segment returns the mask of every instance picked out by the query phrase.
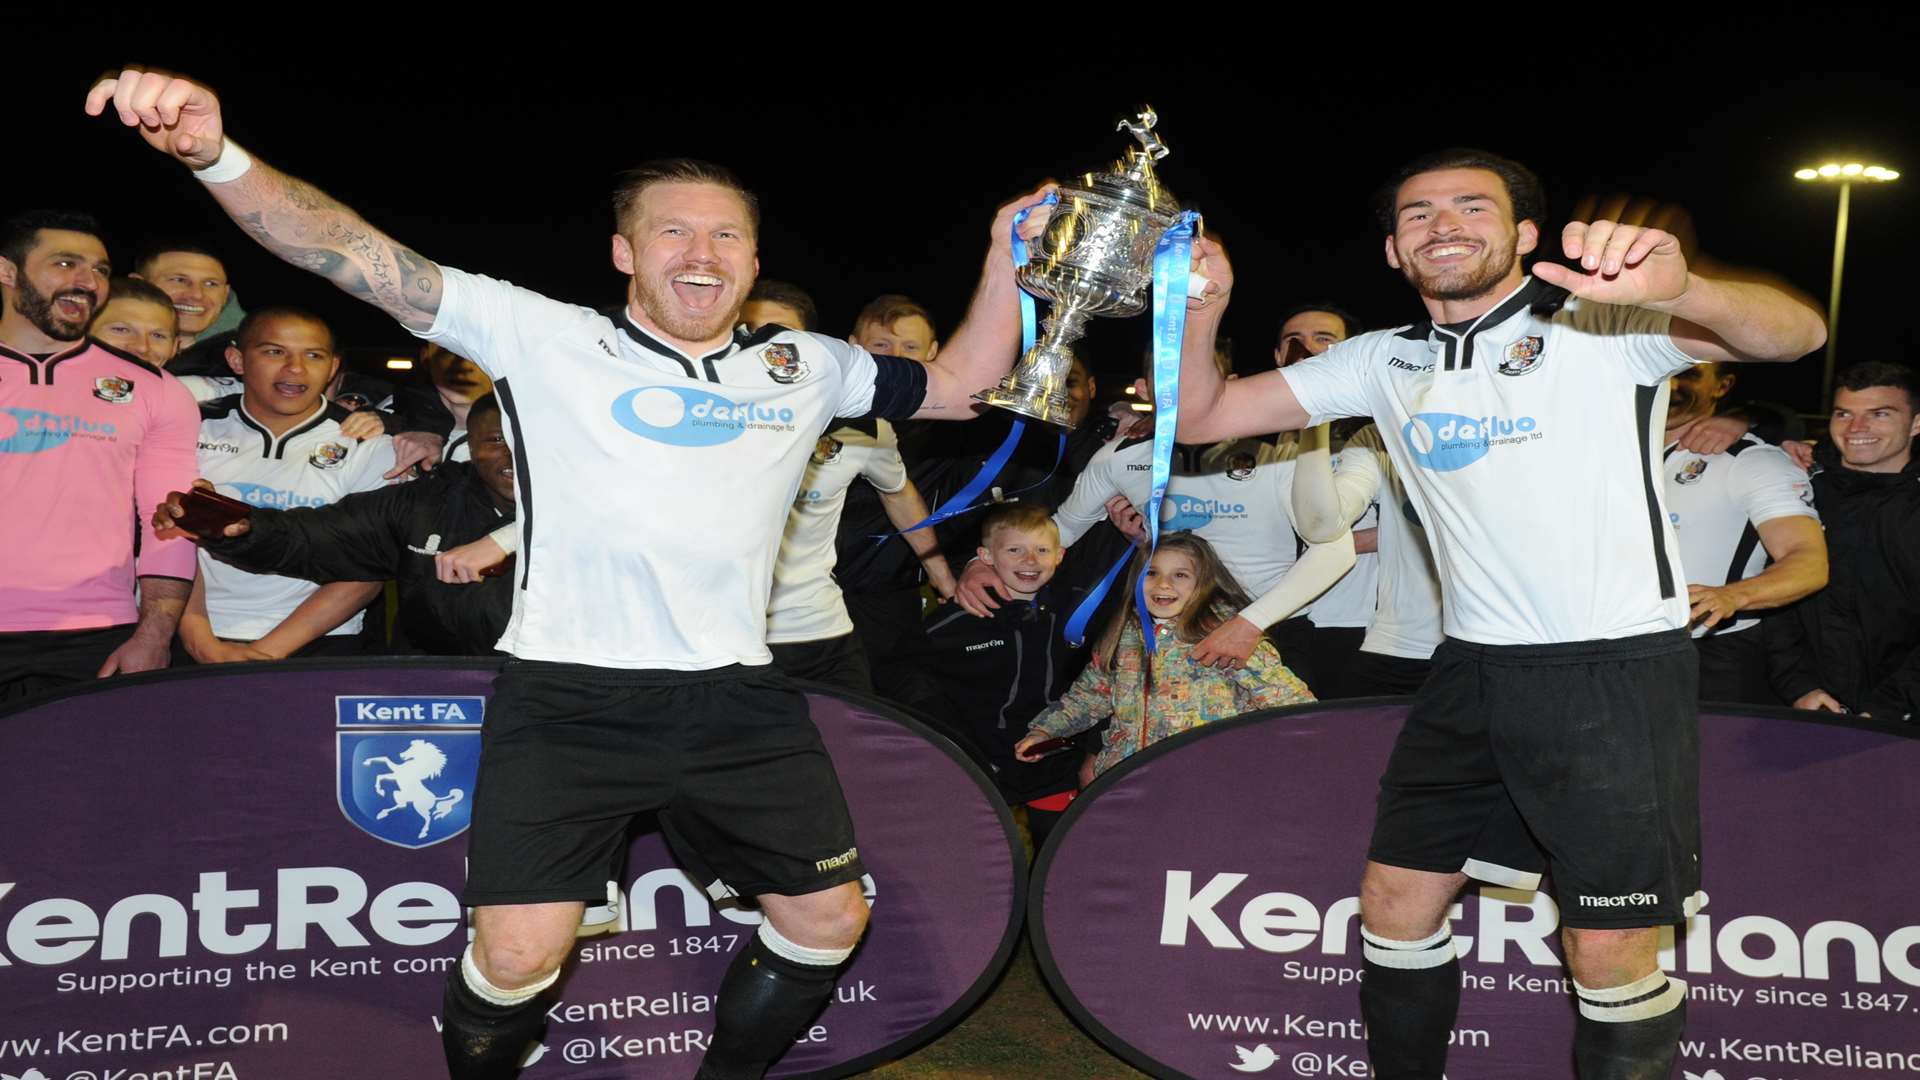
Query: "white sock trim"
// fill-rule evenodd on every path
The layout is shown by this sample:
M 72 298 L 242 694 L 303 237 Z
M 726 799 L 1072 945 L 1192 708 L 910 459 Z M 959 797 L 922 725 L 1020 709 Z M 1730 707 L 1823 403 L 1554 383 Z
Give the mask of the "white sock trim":
M 1450 924 L 1444 922 L 1439 930 L 1425 938 L 1414 941 L 1397 941 L 1377 936 L 1363 927 L 1361 933 L 1364 959 L 1379 966 L 1401 970 L 1422 970 L 1440 967 L 1456 959 L 1456 951 L 1453 946 Z
M 1667 976 L 1663 971 L 1657 970 L 1649 975 L 1623 986 L 1607 988 L 1588 988 L 1574 980 L 1581 1015 L 1587 1019 L 1602 1022 L 1631 1022 L 1661 1016 L 1677 1008 L 1686 999 L 1687 987 L 1683 981 Z M 1628 1005 L 1617 1004 L 1643 997 L 1647 999 Z
M 1525 891 L 1539 891 L 1542 874 L 1538 872 L 1527 872 L 1507 867 L 1500 864 L 1470 858 L 1463 864 L 1461 872 L 1474 879 Z
M 842 949 L 822 949 L 806 947 L 793 942 L 779 933 L 769 920 L 761 923 L 758 933 L 759 939 L 768 950 L 795 963 L 821 967 L 837 967 L 845 962 L 852 954 L 853 946 Z
M 497 1006 L 508 1008 L 524 1004 L 554 984 L 560 975 L 558 969 L 536 983 L 518 989 L 504 990 L 491 984 L 478 968 L 473 958 L 473 948 L 470 943 L 462 957 L 461 966 L 462 977 L 468 988 L 481 999 Z

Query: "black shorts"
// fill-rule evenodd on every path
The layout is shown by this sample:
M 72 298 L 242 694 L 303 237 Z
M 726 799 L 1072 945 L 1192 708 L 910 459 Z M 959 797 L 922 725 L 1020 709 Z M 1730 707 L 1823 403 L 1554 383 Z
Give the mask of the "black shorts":
M 1355 653 L 1346 665 L 1340 688 L 1344 697 L 1404 695 L 1417 693 L 1430 675 L 1433 665 L 1430 659 L 1414 659 L 1363 650 Z
M 1532 646 L 1488 646 L 1447 639 L 1435 653 L 1433 674 L 1413 706 L 1383 776 L 1369 858 L 1379 863 L 1438 873 L 1462 872 L 1485 881 L 1528 889 L 1537 887 L 1541 870 L 1551 867 L 1564 925 L 1583 928 L 1628 928 L 1676 924 L 1692 911 L 1699 882 L 1697 655 L 1683 630 L 1622 639 Z
M 802 696 L 772 667 L 734 667 L 696 672 L 624 670 L 545 662 L 510 661 L 497 680 L 485 723 L 463 902 L 475 906 L 604 899 L 607 881 L 620 875 L 632 820 L 655 810 L 668 841 L 713 897 L 813 893 L 860 878 L 864 872 L 839 783 Z
M 787 643 L 768 643 L 774 664 L 790 678 L 816 682 L 869 695 L 874 692 L 870 667 L 865 650 L 857 634 L 850 632 L 839 637 Z
M 0 633 L 0 702 L 10 702 L 73 685 L 91 682 L 110 655 L 129 640 L 138 624 L 125 624 L 100 628 L 62 631 L 33 631 Z

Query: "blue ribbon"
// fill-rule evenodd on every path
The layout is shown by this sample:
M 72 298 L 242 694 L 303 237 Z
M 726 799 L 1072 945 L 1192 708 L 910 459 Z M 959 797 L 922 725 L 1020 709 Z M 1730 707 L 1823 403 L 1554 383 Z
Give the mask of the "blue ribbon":
M 1185 325 L 1193 230 L 1199 215 L 1186 210 L 1157 243 L 1153 263 L 1152 312 L 1154 332 L 1152 385 L 1154 393 L 1155 419 L 1150 496 L 1145 511 L 1149 542 L 1148 561 L 1158 546 L 1161 505 L 1169 479 L 1178 419 L 1178 391 L 1181 351 Z M 1158 648 L 1146 596 L 1146 573 L 1142 573 L 1135 585 L 1135 600 L 1147 652 L 1152 653 Z
M 902 534 L 930 527 L 973 508 L 972 503 L 984 493 L 1003 469 L 1023 436 L 1026 426 L 1023 419 L 1015 419 L 1006 438 L 970 481 L 921 522 L 901 530 Z M 1013 219 L 1011 241 L 1013 266 L 1017 269 L 1026 265 L 1030 259 L 1028 247 L 1019 230 L 1037 206 L 1053 206 L 1059 201 L 1057 192 L 1049 192 L 1041 204 L 1018 211 Z M 1032 349 L 1036 340 L 1036 308 L 1031 295 L 1018 287 L 1022 324 L 1022 356 Z M 1061 433 L 1054 465 L 1041 481 L 1011 494 L 1018 494 L 1043 485 L 1050 480 L 1064 457 L 1066 435 Z M 882 540 L 894 534 L 884 534 Z
M 1071 615 L 1064 629 L 1065 638 L 1070 646 L 1077 648 L 1084 644 L 1086 627 L 1105 599 L 1119 575 L 1135 554 L 1130 543 L 1106 574 L 1087 595 Z
M 1146 513 L 1149 533 L 1148 561 L 1158 541 L 1161 504 L 1170 473 L 1178 411 L 1178 390 L 1180 355 L 1184 329 L 1192 233 L 1197 214 L 1186 211 L 1160 240 L 1155 253 L 1153 286 L 1155 429 L 1152 468 L 1152 485 Z M 1086 627 L 1134 553 L 1126 550 L 1071 615 L 1064 632 L 1069 643 L 1077 648 L 1083 641 Z M 1135 596 L 1148 652 L 1156 651 L 1155 635 L 1146 630 L 1154 624 L 1146 604 L 1144 572 L 1137 583 Z

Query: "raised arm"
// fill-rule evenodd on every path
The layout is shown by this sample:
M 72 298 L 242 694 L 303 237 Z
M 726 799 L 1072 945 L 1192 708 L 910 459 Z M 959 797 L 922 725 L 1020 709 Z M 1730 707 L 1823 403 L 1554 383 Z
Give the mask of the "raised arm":
M 1562 244 L 1566 256 L 1579 262 L 1576 269 L 1541 260 L 1533 273 L 1545 282 L 1568 289 L 1574 296 L 1603 303 L 1638 306 L 1672 315 L 1669 333 L 1675 346 L 1693 359 L 1705 361 L 1791 361 L 1820 348 L 1826 341 L 1826 323 L 1818 304 L 1776 277 L 1687 259 L 1679 238 L 1661 228 L 1596 219 L 1571 222 L 1563 229 Z
M 1193 270 L 1210 281 L 1202 295 L 1189 297 L 1179 383 L 1179 439 L 1185 443 L 1209 443 L 1232 437 L 1257 436 L 1305 428 L 1309 419 L 1290 386 L 1277 370 L 1227 381 L 1214 362 L 1215 345 L 1233 285 L 1233 271 L 1223 247 L 1213 238 L 1201 237 L 1194 244 Z
M 191 168 L 222 207 L 253 238 L 284 261 L 328 279 L 349 295 L 383 309 L 410 330 L 423 331 L 431 327 L 442 298 L 442 276 L 438 266 L 368 224 L 360 215 L 309 184 L 255 159 L 225 138 L 218 97 L 207 87 L 184 77 L 131 67 L 97 82 L 86 99 L 86 112 L 97 117 L 112 107 L 124 125 L 136 128 L 148 144 Z
M 1055 185 L 1047 184 L 999 208 L 992 226 L 990 243 L 980 280 L 961 325 L 939 351 L 935 360 L 928 364 L 926 394 L 916 418 L 967 420 L 976 416 L 972 395 L 997 384 L 1018 358 L 1021 333 L 1019 289 L 1014 276 L 1011 241 L 1014 220 L 1021 211 L 1033 211 L 1021 227 L 1022 236 L 1031 242 L 1043 232 L 1051 210 L 1042 204 Z

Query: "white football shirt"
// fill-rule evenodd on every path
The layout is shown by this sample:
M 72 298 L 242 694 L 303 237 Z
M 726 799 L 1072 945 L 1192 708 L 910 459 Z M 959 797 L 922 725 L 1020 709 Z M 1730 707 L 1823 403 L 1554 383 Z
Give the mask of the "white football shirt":
M 1809 479 L 1785 452 L 1749 434 L 1721 454 L 1697 455 L 1670 444 L 1664 453 L 1663 478 L 1669 519 L 1678 537 L 1685 583 L 1716 586 L 1753 577 L 1764 569 L 1769 559 L 1755 526 L 1780 517 L 1803 516 L 1818 520 Z M 1741 632 L 1759 624 L 1759 618 L 1745 618 L 1715 626 L 1713 635 Z M 1697 626 L 1692 634 L 1698 639 L 1710 631 Z
M 396 460 L 391 438 L 383 435 L 362 442 L 340 435 L 339 424 L 349 413 L 324 401 L 312 416 L 277 438 L 246 410 L 241 394 L 218 400 L 219 415 L 202 420 L 198 451 L 201 477 L 214 482 L 217 491 L 256 506 L 282 510 L 329 505 L 348 494 L 380 488 Z M 265 636 L 320 587 L 304 578 L 250 572 L 234 566 L 203 550 L 198 555 L 213 632 L 222 639 L 252 641 Z M 358 614 L 329 632 L 329 636 L 358 634 L 363 616 Z
M 767 620 L 767 641 L 771 644 L 816 641 L 844 636 L 855 630 L 832 574 L 836 563 L 836 539 L 848 489 L 856 478 L 864 477 L 879 491 L 890 495 L 907 487 L 908 477 L 891 424 L 875 420 L 875 434 L 841 425 L 819 439 L 788 517 L 775 566 Z
M 767 664 L 766 614 L 778 544 L 810 455 L 837 417 L 862 417 L 875 407 L 878 379 L 886 409 L 913 411 L 920 395 L 901 391 L 911 360 L 879 365 L 865 350 L 839 340 L 770 325 L 704 356 L 687 356 L 643 331 L 622 309 L 610 316 L 486 277 L 443 267 L 444 293 L 434 325 L 420 335 L 471 359 L 493 378 L 514 454 L 520 547 L 513 617 L 497 647 L 520 658 L 611 667 L 703 670 L 734 664 Z
M 1370 415 L 1433 545 L 1443 588 L 1444 625 L 1448 635 L 1484 645 L 1534 644 L 1618 638 L 1685 627 L 1689 612 L 1676 539 L 1667 517 L 1658 475 L 1669 375 L 1693 362 L 1668 337 L 1669 316 L 1639 308 L 1582 303 L 1532 277 L 1477 320 L 1452 327 L 1427 323 L 1361 335 L 1281 371 L 1313 421 Z

